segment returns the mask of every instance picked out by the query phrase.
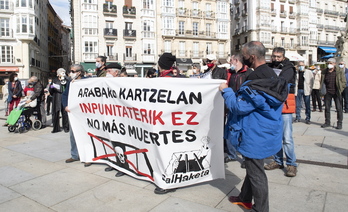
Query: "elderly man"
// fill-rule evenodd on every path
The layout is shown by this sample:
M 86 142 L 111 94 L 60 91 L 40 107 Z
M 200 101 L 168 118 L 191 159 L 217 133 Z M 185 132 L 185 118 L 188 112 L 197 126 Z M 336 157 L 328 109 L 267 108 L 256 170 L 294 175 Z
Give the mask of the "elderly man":
M 32 76 L 28 81 L 28 84 L 33 86 L 34 88 L 34 93 L 29 100 L 26 101 L 27 104 L 34 100 L 35 99 L 37 99 L 37 104 L 36 109 L 38 113 L 38 118 L 42 123 L 41 129 L 46 127 L 46 114 L 44 106 L 45 102 L 44 87 L 42 83 L 40 81 L 36 76 Z
M 111 63 L 105 67 L 106 71 L 106 77 L 119 77 L 122 67 L 121 66 L 119 63 Z
M 337 113 L 337 124 L 336 129 L 342 129 L 343 114 L 342 103 L 342 93 L 346 86 L 346 82 L 345 73 L 343 68 L 336 67 L 336 61 L 334 58 L 330 58 L 327 62 L 328 64 L 326 69 L 322 71 L 321 83 L 321 87 L 325 85 L 326 87 L 326 93 L 324 97 L 325 113 L 325 123 L 320 127 L 324 128 L 330 126 L 330 111 L 332 99 L 334 99 Z

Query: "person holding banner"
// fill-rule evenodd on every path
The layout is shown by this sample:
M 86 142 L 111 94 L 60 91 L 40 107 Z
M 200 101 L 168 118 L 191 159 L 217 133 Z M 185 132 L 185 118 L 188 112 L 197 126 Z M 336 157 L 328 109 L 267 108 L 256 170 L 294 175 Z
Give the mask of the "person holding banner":
M 82 65 L 77 64 L 73 64 L 70 68 L 70 73 L 69 75 L 71 79 L 72 80 L 67 83 L 66 88 L 62 95 L 62 104 L 65 111 L 69 113 L 70 111 L 68 105 L 68 100 L 70 84 L 77 80 L 84 78 L 85 72 Z M 69 129 L 70 134 L 71 154 L 71 158 L 68 159 L 64 162 L 69 163 L 79 161 L 79 156 L 77 147 L 74 135 L 72 128 Z M 84 166 L 86 167 L 91 165 L 91 163 L 85 163 Z
M 243 63 L 255 70 L 247 77 L 254 79 L 244 83 L 237 93 L 224 82 L 220 86 L 225 103 L 229 111 L 228 121 L 229 131 L 228 139 L 236 149 L 239 152 L 245 157 L 246 175 L 239 196 L 230 196 L 229 201 L 234 204 L 240 205 L 247 209 L 253 209 L 253 211 L 269 211 L 269 205 L 268 182 L 264 167 L 264 159 L 275 154 L 281 149 L 282 142 L 282 105 L 288 94 L 287 83 L 285 79 L 277 77 L 276 73 L 266 64 L 265 57 L 266 50 L 263 44 L 257 41 L 253 41 L 244 44 L 242 49 Z M 254 198 L 254 205 L 251 203 Z

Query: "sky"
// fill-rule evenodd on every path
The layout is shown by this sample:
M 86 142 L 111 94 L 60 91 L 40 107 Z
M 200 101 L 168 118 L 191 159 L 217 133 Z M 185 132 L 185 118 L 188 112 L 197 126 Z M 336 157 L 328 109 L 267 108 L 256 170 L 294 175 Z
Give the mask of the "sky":
M 69 5 L 69 0 L 49 0 L 49 1 L 57 14 L 63 20 L 63 24 L 69 26 L 71 26 L 71 23 L 69 11 L 70 6 Z

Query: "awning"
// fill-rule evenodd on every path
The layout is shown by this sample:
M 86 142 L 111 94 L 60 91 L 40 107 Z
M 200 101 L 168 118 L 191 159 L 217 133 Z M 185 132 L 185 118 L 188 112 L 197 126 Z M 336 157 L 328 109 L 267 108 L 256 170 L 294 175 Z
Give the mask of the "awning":
M 328 54 L 330 55 L 326 55 L 322 57 L 320 58 L 322 59 L 328 59 L 334 57 L 334 55 L 332 54 Z
M 338 50 L 334 47 L 321 46 L 317 47 L 322 50 L 326 53 L 336 53 L 337 51 Z
M 19 68 L 17 67 L 0 67 L 0 72 L 18 72 L 19 70 Z
M 95 63 L 80 63 L 80 65 L 82 65 L 84 69 L 87 73 L 94 73 L 96 68 Z
M 300 55 L 296 52 L 287 51 L 285 54 L 286 57 L 291 61 L 305 61 L 305 58 Z
M 176 62 L 177 66 L 187 66 L 192 65 L 193 61 L 192 63 L 192 59 L 188 58 L 176 58 Z

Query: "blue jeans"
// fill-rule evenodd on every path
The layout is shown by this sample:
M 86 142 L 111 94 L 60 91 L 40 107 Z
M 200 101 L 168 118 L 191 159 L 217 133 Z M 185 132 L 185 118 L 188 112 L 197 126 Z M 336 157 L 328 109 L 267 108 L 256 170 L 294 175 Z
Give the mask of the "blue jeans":
M 69 132 L 70 134 L 71 153 L 71 158 L 78 160 L 79 160 L 79 156 L 77 147 L 74 135 L 72 129 L 71 127 Z
M 237 153 L 235 148 L 232 144 L 232 142 L 227 139 L 225 139 L 226 148 L 226 152 L 229 159 L 237 159 Z
M 306 96 L 305 94 L 304 96 L 304 90 L 302 89 L 298 89 L 297 95 L 296 98 L 296 119 L 299 120 L 301 119 L 301 115 L 302 99 L 303 98 L 305 105 L 305 110 L 306 120 L 310 121 L 311 110 L 310 109 L 310 95 Z
M 290 166 L 289 165 L 297 167 L 296 161 L 296 157 L 294 149 L 294 143 L 292 135 L 293 130 L 292 127 L 292 114 L 282 114 L 283 124 L 283 146 L 282 148 L 274 157 L 275 162 L 281 165 L 283 165 L 283 152 L 285 153 L 286 159 L 286 165 Z

